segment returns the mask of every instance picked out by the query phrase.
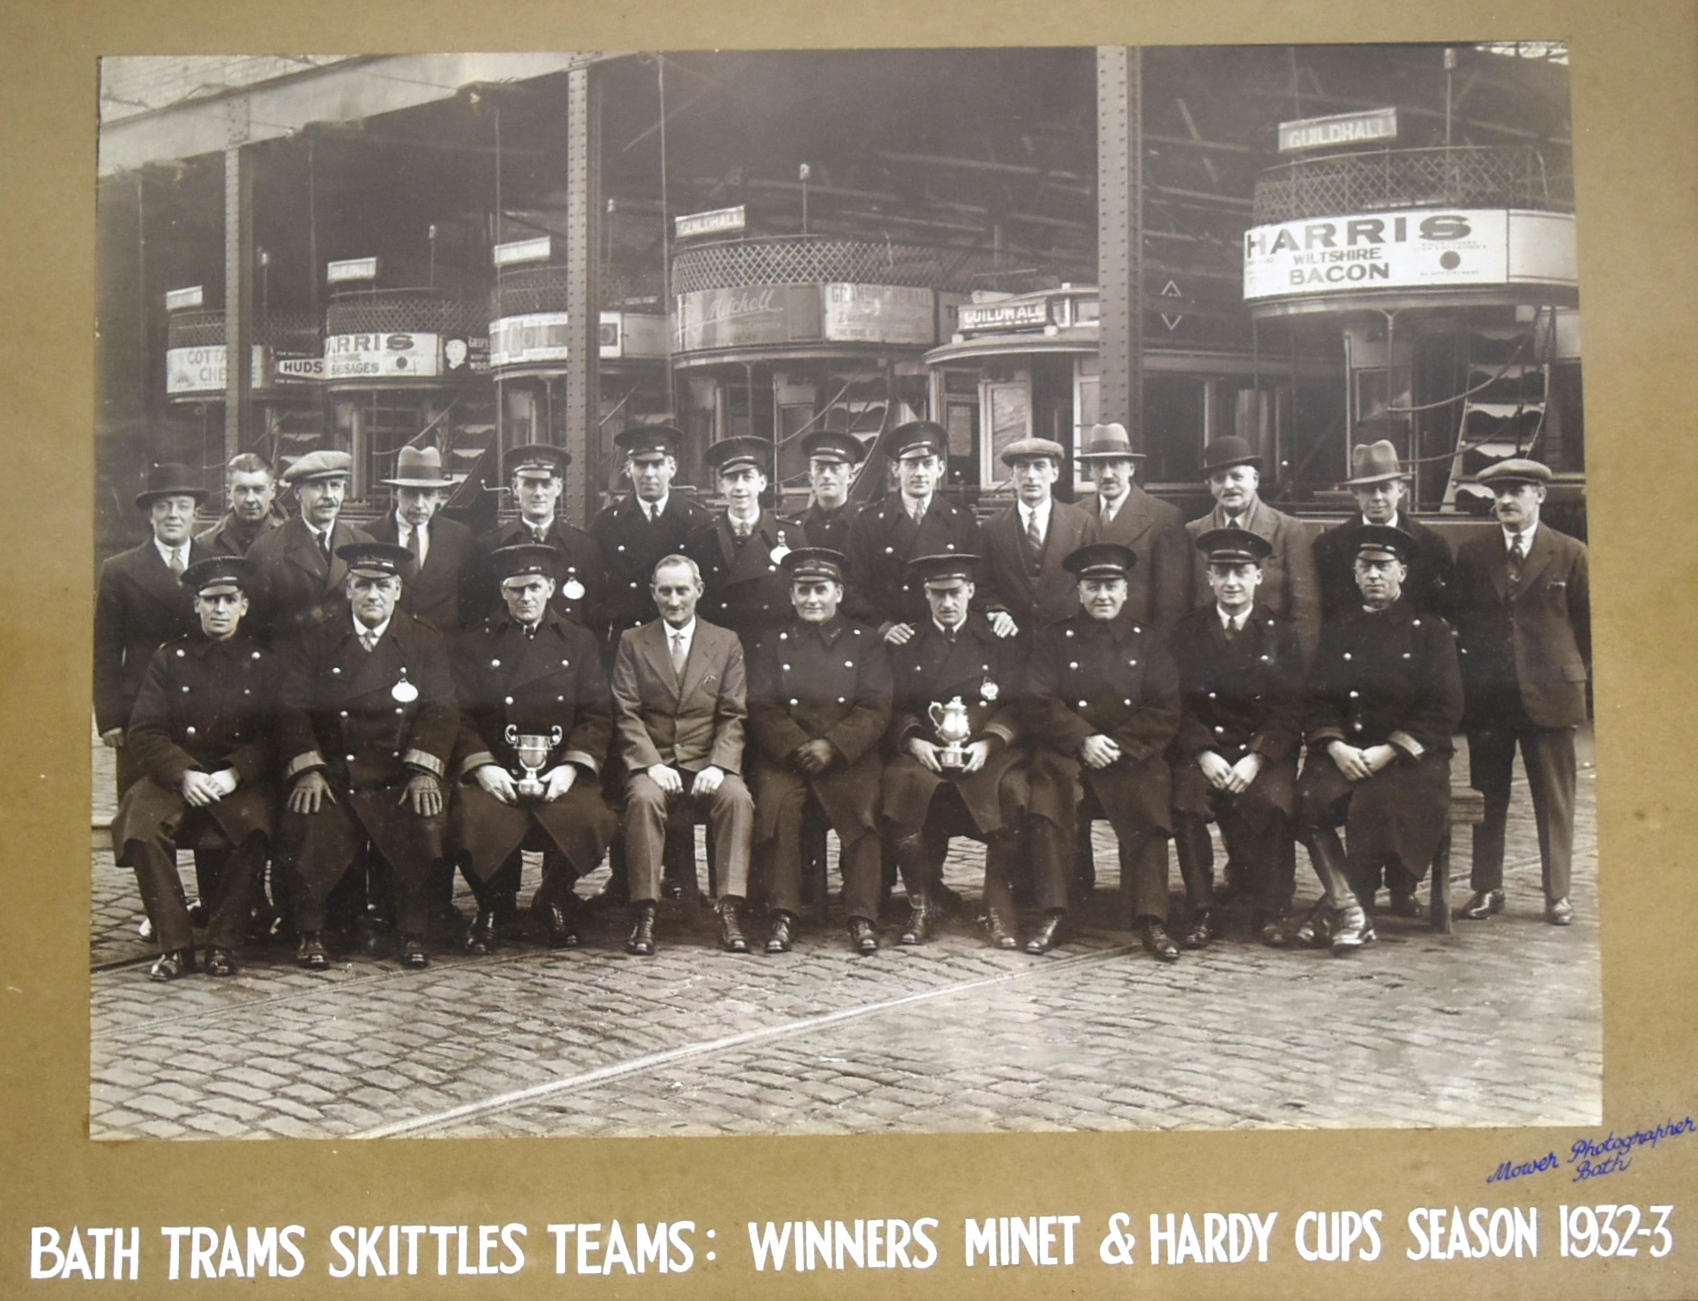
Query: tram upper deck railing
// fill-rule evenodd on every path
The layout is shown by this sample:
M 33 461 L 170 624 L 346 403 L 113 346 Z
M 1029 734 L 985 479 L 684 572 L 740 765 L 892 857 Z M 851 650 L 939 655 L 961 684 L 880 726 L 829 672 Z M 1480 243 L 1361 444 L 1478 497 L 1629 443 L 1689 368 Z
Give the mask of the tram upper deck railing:
M 1567 151 L 1549 152 L 1532 147 L 1442 146 L 1327 155 L 1290 161 L 1265 171 L 1255 185 L 1252 219 L 1259 225 L 1302 219 L 1405 208 L 1523 208 L 1572 213 L 1574 206 L 1573 176 Z

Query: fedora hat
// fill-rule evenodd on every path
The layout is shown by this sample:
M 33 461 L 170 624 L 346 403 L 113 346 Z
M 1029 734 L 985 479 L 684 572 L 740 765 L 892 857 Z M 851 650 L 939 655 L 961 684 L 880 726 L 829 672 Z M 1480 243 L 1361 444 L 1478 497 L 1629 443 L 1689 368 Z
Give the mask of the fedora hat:
M 1094 424 L 1089 431 L 1084 449 L 1078 456 L 1078 460 L 1107 459 L 1144 459 L 1146 454 L 1133 449 L 1127 430 L 1119 422 Z
M 1407 472 L 1401 469 L 1395 447 L 1388 439 L 1366 444 L 1355 444 L 1351 456 L 1351 477 L 1343 482 L 1344 487 L 1366 486 L 1408 477 Z
M 441 454 L 435 446 L 420 448 L 405 446 L 400 449 L 397 459 L 395 477 L 382 480 L 385 485 L 418 489 L 428 489 L 452 487 L 454 480 L 443 476 Z
M 1205 446 L 1202 467 L 1205 478 L 1216 472 L 1241 465 L 1249 465 L 1260 470 L 1262 466 L 1261 459 L 1252 448 L 1247 439 L 1234 435 L 1228 435 L 1217 438 Z
M 157 499 L 170 496 L 191 496 L 198 505 L 209 494 L 199 484 L 190 468 L 180 463 L 154 463 L 148 470 L 144 490 L 135 497 L 135 505 L 141 509 L 147 509 Z

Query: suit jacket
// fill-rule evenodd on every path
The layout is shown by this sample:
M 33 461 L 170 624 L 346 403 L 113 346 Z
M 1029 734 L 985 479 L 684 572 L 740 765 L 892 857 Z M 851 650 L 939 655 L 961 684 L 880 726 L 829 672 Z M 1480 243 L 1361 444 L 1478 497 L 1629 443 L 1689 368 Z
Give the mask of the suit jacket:
M 653 568 L 667 554 L 682 553 L 690 533 L 711 521 L 711 513 L 676 491 L 669 495 L 666 508 L 658 520 L 649 521 L 634 493 L 604 508 L 592 522 L 590 533 L 599 547 L 607 578 L 606 616 L 610 649 L 616 648 L 621 633 L 659 618 L 650 592 Z
M 338 519 L 331 532 L 331 555 L 328 559 L 301 518 L 295 516 L 281 527 L 262 534 L 250 548 L 246 557 L 258 567 L 261 589 L 252 602 L 250 617 L 255 632 L 263 641 L 278 642 L 329 621 L 351 618 L 345 592 L 346 564 L 333 553 L 347 544 L 374 540 L 363 530 Z
M 559 554 L 554 566 L 555 593 L 549 605 L 560 614 L 602 640 L 607 619 L 608 579 L 601 548 L 590 534 L 558 518 L 551 523 L 542 540 Z M 513 520 L 479 538 L 477 558 L 467 582 L 468 628 L 487 615 L 500 614 L 503 605 L 491 553 L 502 547 L 536 540 L 522 520 Z
M 464 626 L 470 613 L 466 599 L 477 553 L 472 533 L 466 526 L 437 514 L 428 526 L 430 545 L 424 563 L 404 581 L 400 606 L 446 634 L 454 633 Z M 400 544 L 399 522 L 392 511 L 368 527 L 371 537 L 378 542 Z
M 1585 721 L 1590 641 L 1588 558 L 1586 545 L 1540 522 L 1513 594 L 1508 582 L 1508 553 L 1500 527 L 1462 543 L 1457 556 L 1457 609 L 1469 729 L 1513 725 L 1523 717 L 1538 727 L 1573 727 Z
M 284 525 L 284 517 L 274 512 L 269 514 L 256 526 L 251 528 L 236 518 L 233 512 L 228 512 L 213 526 L 195 537 L 195 541 L 204 546 L 210 555 L 229 556 L 244 556 L 259 536 Z
M 749 536 L 740 546 L 735 539 L 727 513 L 721 511 L 708 523 L 692 531 L 683 552 L 697 562 L 705 588 L 698 614 L 739 634 L 749 652 L 761 633 L 787 625 L 794 616 L 790 598 L 791 578 L 777 563 L 787 551 L 807 545 L 801 527 L 764 509 Z
M 193 595 L 163 560 L 151 538 L 145 543 L 107 559 L 101 566 L 97 588 L 94 627 L 94 700 L 97 725 L 101 733 L 126 727 L 153 653 L 165 642 L 186 635 L 199 624 L 193 609 Z M 197 542 L 189 543 L 188 564 L 207 558 L 209 553 Z
M 1453 620 L 1455 567 L 1448 544 L 1439 533 L 1401 512 L 1397 524 L 1414 539 L 1415 544 L 1402 594 L 1413 607 Z M 1361 605 L 1360 592 L 1354 577 L 1354 556 L 1346 546 L 1349 529 L 1360 521 L 1359 515 L 1338 526 L 1328 528 L 1315 538 L 1313 550 L 1321 585 L 1323 623 Z
M 1319 578 L 1313 553 L 1313 534 L 1308 524 L 1276 510 L 1257 498 L 1245 516 L 1244 527 L 1268 540 L 1274 548 L 1263 564 L 1263 580 L 1256 597 L 1274 615 L 1289 622 L 1296 632 L 1306 662 L 1312 662 L 1321 634 L 1321 600 Z M 1206 560 L 1195 548 L 1195 540 L 1208 530 L 1226 526 L 1227 515 L 1218 506 L 1207 515 L 1184 526 L 1193 546 L 1193 605 L 1200 607 L 1213 604 L 1214 599 L 1206 578 Z
M 910 558 L 954 552 L 982 555 L 981 530 L 972 512 L 936 494 L 922 522 L 917 526 L 904 509 L 902 495 L 895 492 L 876 504 L 864 507 L 850 523 L 846 555 L 846 616 L 875 627 L 904 621 L 919 627 L 931 620 L 923 585 L 906 569 Z M 974 605 L 983 609 L 991 604 L 989 584 L 984 582 Z
M 698 618 L 681 682 L 672 669 L 666 623 L 659 619 L 622 635 L 612 677 L 615 725 L 621 757 L 632 773 L 662 763 L 690 772 L 712 765 L 733 773 L 741 773 L 746 713 L 745 661 L 737 634 Z
M 1193 549 L 1178 508 L 1156 498 L 1134 483 L 1111 521 L 1102 523 L 1102 502 L 1094 494 L 1083 507 L 1097 522 L 1098 540 L 1129 546 L 1139 559 L 1128 577 L 1127 611 L 1136 619 L 1166 630 L 1191 608 Z
M 1075 578 L 1061 567 L 1063 559 L 1076 548 L 1099 540 L 1096 520 L 1081 507 L 1053 500 L 1041 554 L 1034 554 L 1024 533 L 1018 505 L 1011 505 L 993 516 L 980 527 L 986 556 L 986 578 L 1023 632 L 1048 627 L 1079 612 Z

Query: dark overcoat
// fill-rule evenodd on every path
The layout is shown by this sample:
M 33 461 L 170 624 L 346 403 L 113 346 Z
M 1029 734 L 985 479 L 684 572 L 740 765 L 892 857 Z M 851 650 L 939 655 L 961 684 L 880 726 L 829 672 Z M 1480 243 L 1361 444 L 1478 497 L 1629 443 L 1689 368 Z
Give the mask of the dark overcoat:
M 1030 796 L 1016 700 L 1023 678 L 1023 641 L 997 638 L 984 615 L 970 614 L 951 643 L 928 615 L 907 644 L 888 647 L 894 695 L 892 721 L 886 738 L 890 756 L 881 783 L 881 811 L 899 835 L 918 834 L 924 827 L 933 798 L 944 783 L 956 785 L 979 833 L 987 835 L 1008 826 L 1017 827 Z M 958 697 L 966 708 L 970 727 L 968 743 L 993 738 L 1000 740 L 982 769 L 971 775 L 933 773 L 905 750 L 905 742 L 915 734 L 937 744 L 937 729 L 930 715 L 931 705 L 945 706 Z
M 347 564 L 333 552 L 351 543 L 373 541 L 364 530 L 338 519 L 331 533 L 331 555 L 328 559 L 305 523 L 297 515 L 281 527 L 261 534 L 248 551 L 247 558 L 257 566 L 260 590 L 252 596 L 249 623 L 259 638 L 279 646 L 287 639 L 326 622 L 342 622 L 351 618 L 345 587 Z
M 1313 550 L 1313 530 L 1309 524 L 1272 508 L 1257 498 L 1244 516 L 1244 527 L 1268 540 L 1273 550 L 1262 562 L 1263 578 L 1256 597 L 1275 615 L 1293 626 L 1307 662 L 1313 659 L 1321 628 L 1321 594 Z M 1185 525 L 1193 550 L 1193 604 L 1201 608 L 1215 603 L 1206 575 L 1206 559 L 1195 549 L 1195 541 L 1203 533 L 1226 525 L 1226 514 L 1218 506 L 1208 514 Z
M 828 511 L 814 501 L 798 519 L 809 546 L 846 552 L 851 523 L 862 508 L 859 503 L 849 502 L 837 509 Z
M 466 602 L 471 574 L 477 560 L 477 547 L 471 531 L 464 524 L 437 514 L 428 525 L 430 544 L 424 563 L 406 576 L 400 606 L 445 634 L 457 633 L 471 614 Z M 399 545 L 399 523 L 393 511 L 369 526 L 367 530 L 376 541 Z
M 155 651 L 168 641 L 185 636 L 199 624 L 193 609 L 194 595 L 170 569 L 151 540 L 107 559 L 100 568 L 94 622 L 94 702 L 97 725 L 101 733 L 128 726 L 132 709 Z M 207 558 L 209 553 L 197 542 L 190 543 L 188 564 Z
M 605 636 L 608 613 L 608 578 L 601 547 L 590 534 L 560 519 L 553 520 L 541 540 L 557 552 L 552 571 L 556 589 L 549 605 L 565 618 L 590 631 L 599 641 Z M 502 547 L 537 541 L 534 535 L 522 520 L 513 520 L 484 535 L 479 541 L 477 562 L 468 578 L 467 596 L 468 628 L 503 607 L 492 553 Z
M 972 512 L 936 494 L 918 526 L 903 508 L 903 497 L 898 492 L 862 509 L 850 524 L 845 567 L 847 617 L 874 627 L 906 622 L 917 627 L 931 620 L 923 583 L 908 570 L 908 561 L 919 556 L 954 553 L 982 555 L 980 528 Z M 990 602 L 990 585 L 981 574 L 975 608 L 985 608 Z
M 875 829 L 884 759 L 879 746 L 890 724 L 892 687 L 889 657 L 875 631 L 837 616 L 820 626 L 793 619 L 787 628 L 768 633 L 749 660 L 749 735 L 753 745 L 752 786 L 757 812 L 757 838 L 763 842 L 776 834 L 779 812 L 789 794 L 802 786 L 811 788 L 843 844 L 850 844 L 866 830 Z M 790 765 L 790 758 L 806 741 L 827 739 L 840 756 L 825 773 L 807 778 Z
M 1135 620 L 1169 630 L 1191 607 L 1194 550 L 1177 507 L 1154 497 L 1134 482 L 1113 519 L 1104 524 L 1100 499 L 1094 495 L 1082 506 L 1098 523 L 1098 540 L 1130 546 L 1138 561 L 1127 577 L 1128 595 L 1125 609 Z
M 801 526 L 763 510 L 749 537 L 739 544 L 733 534 L 728 516 L 723 511 L 691 533 L 683 550 L 700 568 L 705 591 L 698 605 L 698 615 L 716 625 L 731 629 L 742 638 L 747 654 L 764 632 L 786 626 L 794 617 L 790 596 L 791 578 L 779 563 L 787 552 L 807 545 Z
M 1397 526 L 1415 540 L 1402 595 L 1414 608 L 1437 614 L 1454 624 L 1455 602 L 1455 564 L 1448 544 L 1437 532 L 1405 514 L 1399 513 Z M 1323 622 L 1361 604 L 1360 590 L 1354 576 L 1355 553 L 1349 547 L 1352 528 L 1362 521 L 1358 517 L 1324 531 L 1315 539 L 1313 550 L 1321 585 Z
M 449 824 L 449 846 L 465 852 L 477 877 L 486 880 L 521 846 L 531 827 L 539 825 L 580 874 L 594 869 L 614 832 L 616 820 L 604 801 L 598 780 L 612 737 L 611 699 L 599 644 L 587 630 L 550 609 L 532 635 L 505 614 L 493 616 L 460 637 L 453 656 L 461 724 L 456 770 L 466 779 L 477 766 L 494 763 L 518 779 L 525 773 L 507 733 L 552 736 L 558 727 L 561 737 L 540 772 L 567 762 L 582 770 L 568 793 L 557 800 L 503 804 L 469 779 L 458 789 Z
M 711 521 L 711 514 L 681 493 L 672 492 L 658 520 L 648 519 L 634 493 L 604 508 L 592 523 L 590 532 L 598 546 L 605 569 L 607 585 L 606 612 L 609 657 L 615 652 L 622 633 L 653 621 L 660 616 L 651 596 L 652 573 L 657 562 L 669 554 L 682 554 L 690 533 Z

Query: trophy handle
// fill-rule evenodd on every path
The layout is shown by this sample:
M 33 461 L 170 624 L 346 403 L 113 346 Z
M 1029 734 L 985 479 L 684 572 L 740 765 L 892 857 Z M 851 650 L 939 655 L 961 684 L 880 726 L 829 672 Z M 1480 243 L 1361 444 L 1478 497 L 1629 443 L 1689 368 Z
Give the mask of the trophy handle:
M 564 737 L 564 733 L 563 728 L 559 725 L 554 725 L 551 730 L 551 747 L 560 745 Z
M 503 735 L 504 739 L 510 746 L 517 747 L 518 737 L 518 733 L 516 725 L 510 724 L 505 728 Z
M 934 702 L 929 706 L 928 715 L 935 729 L 940 728 L 943 723 L 938 713 L 943 707 L 939 702 Z

